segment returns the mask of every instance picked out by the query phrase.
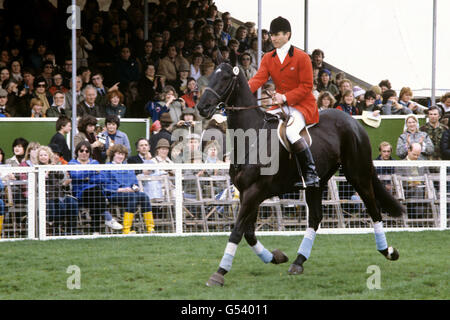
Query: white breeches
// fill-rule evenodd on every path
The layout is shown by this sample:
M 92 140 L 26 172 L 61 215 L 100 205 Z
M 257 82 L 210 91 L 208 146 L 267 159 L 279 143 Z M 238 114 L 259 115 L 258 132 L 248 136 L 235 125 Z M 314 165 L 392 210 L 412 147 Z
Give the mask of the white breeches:
M 306 125 L 304 117 L 302 113 L 296 109 L 288 106 L 284 106 L 283 109 L 285 113 L 290 115 L 291 117 L 288 123 L 286 130 L 286 134 L 287 138 L 291 144 L 295 143 L 297 141 L 301 138 L 300 132 Z M 273 114 L 280 112 L 279 108 L 273 110 L 267 111 Z

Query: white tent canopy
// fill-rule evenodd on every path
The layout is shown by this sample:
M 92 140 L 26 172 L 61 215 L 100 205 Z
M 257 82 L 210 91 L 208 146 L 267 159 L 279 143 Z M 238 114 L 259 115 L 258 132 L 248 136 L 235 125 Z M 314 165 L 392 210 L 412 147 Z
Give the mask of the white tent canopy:
M 325 51 L 325 61 L 371 84 L 377 84 L 384 79 L 389 79 L 394 89 L 399 90 L 407 85 L 418 95 L 431 96 L 432 74 L 432 41 L 433 19 L 433 1 L 411 0 L 343 0 L 339 1 L 327 0 L 308 1 L 309 26 L 308 31 L 308 52 L 311 53 L 316 47 Z M 450 27 L 450 1 L 437 0 L 437 14 L 436 97 L 450 90 L 450 43 L 447 38 Z M 271 19 L 281 15 L 291 22 L 293 32 L 292 39 L 293 44 L 304 49 L 304 1 L 274 0 L 262 0 L 262 28 L 269 29 Z M 220 12 L 229 11 L 233 17 L 244 22 L 251 21 L 258 22 L 258 0 L 215 0 Z

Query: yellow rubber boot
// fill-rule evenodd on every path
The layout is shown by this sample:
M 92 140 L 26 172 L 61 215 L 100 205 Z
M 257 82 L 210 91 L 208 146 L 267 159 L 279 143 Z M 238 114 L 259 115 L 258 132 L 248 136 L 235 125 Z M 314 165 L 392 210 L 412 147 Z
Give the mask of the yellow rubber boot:
M 2 237 L 2 232 L 4 217 L 4 215 L 0 215 L 0 240 Z
M 126 212 L 124 213 L 123 222 L 123 234 L 129 234 L 131 229 L 134 217 L 134 214 L 132 213 Z
M 151 211 L 143 214 L 145 224 L 147 228 L 147 232 L 151 233 L 152 231 L 153 233 L 155 225 L 152 212 Z

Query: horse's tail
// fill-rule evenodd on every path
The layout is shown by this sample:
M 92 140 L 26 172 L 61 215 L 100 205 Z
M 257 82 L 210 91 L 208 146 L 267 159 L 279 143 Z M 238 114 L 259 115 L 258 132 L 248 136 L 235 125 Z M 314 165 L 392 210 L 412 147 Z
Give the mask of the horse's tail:
M 389 192 L 388 192 L 379 179 L 375 170 L 373 170 L 372 179 L 372 183 L 375 195 L 377 201 L 377 205 L 386 212 L 392 217 L 400 217 L 405 211 L 404 206 Z

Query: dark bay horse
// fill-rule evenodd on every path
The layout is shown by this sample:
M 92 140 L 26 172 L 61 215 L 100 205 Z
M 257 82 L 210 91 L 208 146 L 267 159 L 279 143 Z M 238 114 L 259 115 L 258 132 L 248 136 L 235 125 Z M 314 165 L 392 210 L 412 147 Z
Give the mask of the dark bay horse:
M 320 188 L 311 187 L 306 189 L 306 200 L 309 210 L 308 226 L 296 259 L 289 268 L 289 274 L 301 274 L 303 270 L 303 263 L 309 258 L 316 232 L 322 219 L 321 205 L 322 193 L 328 182 L 341 165 L 346 177 L 361 197 L 374 223 L 374 231 L 377 248 L 388 260 L 396 260 L 400 256 L 394 247 L 388 247 L 383 228 L 380 209 L 385 210 L 390 216 L 397 217 L 402 215 L 404 208 L 383 186 L 377 176 L 373 164 L 369 138 L 364 128 L 355 120 L 344 112 L 334 109 L 330 109 L 320 112 L 320 122 L 309 130 L 312 140 L 311 150 L 320 179 Z M 278 144 L 276 157 L 268 152 L 272 158 L 279 162 L 277 172 L 270 175 L 262 175 L 263 163 L 249 163 L 250 152 L 244 153 L 245 161 L 230 164 L 230 177 L 239 191 L 241 204 L 237 219 L 218 269 L 207 282 L 207 286 L 224 285 L 224 274 L 230 270 L 237 247 L 243 236 L 252 249 L 264 262 L 277 264 L 287 262 L 288 258 L 283 252 L 277 249 L 271 252 L 258 241 L 255 235 L 255 225 L 259 206 L 265 199 L 295 191 L 294 184 L 299 178 L 294 157 L 276 140 Z M 273 121 L 273 116 L 256 107 L 257 101 L 250 90 L 246 79 L 240 69 L 223 62 L 216 69 L 211 77 L 208 85 L 197 106 L 202 116 L 209 118 L 220 108 L 225 108 L 227 113 L 228 129 L 257 130 L 269 129 L 268 140 L 261 144 L 271 149 L 271 136 L 278 125 L 278 121 Z M 233 153 L 237 152 L 237 137 L 232 137 Z M 247 140 L 246 144 L 247 148 L 252 142 Z M 234 160 L 240 156 L 235 154 Z

